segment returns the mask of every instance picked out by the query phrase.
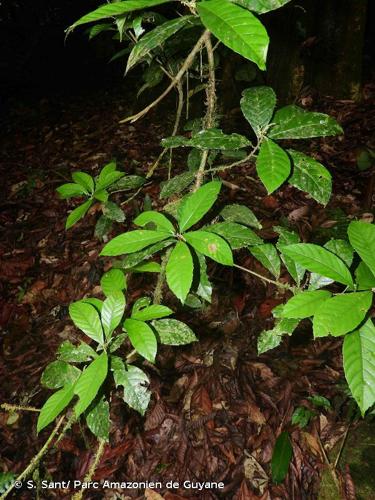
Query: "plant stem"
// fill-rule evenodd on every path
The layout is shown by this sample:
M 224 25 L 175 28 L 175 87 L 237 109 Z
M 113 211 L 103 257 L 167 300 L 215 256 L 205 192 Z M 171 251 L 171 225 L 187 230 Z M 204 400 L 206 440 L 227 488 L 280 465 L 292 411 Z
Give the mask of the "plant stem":
M 163 296 L 163 288 L 167 263 L 172 250 L 170 247 L 166 252 L 162 258 L 161 265 L 161 269 L 158 275 L 158 277 L 156 285 L 153 296 L 153 303 L 157 305 L 161 304 L 161 303 Z
M 266 282 L 274 285 L 280 288 L 286 289 L 291 291 L 294 292 L 295 288 L 285 283 L 284 283 L 270 279 L 256 272 L 236 264 L 233 266 L 241 270 L 257 277 Z
M 24 470 L 16 479 L 9 488 L 5 491 L 3 495 L 1 495 L 0 500 L 4 500 L 13 489 L 15 484 L 20 481 L 26 478 L 37 466 L 42 458 L 48 450 L 50 444 L 57 433 L 66 415 L 63 415 L 58 421 L 55 427 L 51 433 L 47 440 L 43 446 L 39 451 L 32 459 L 29 464 Z
M 215 120 L 216 96 L 216 83 L 215 72 L 214 57 L 210 34 L 204 41 L 207 53 L 209 73 L 208 83 L 206 88 L 207 98 L 207 110 L 204 121 L 204 128 L 213 128 Z M 196 191 L 201 185 L 204 179 L 205 173 L 205 169 L 209 153 L 209 150 L 204 150 L 202 154 L 200 165 L 197 172 L 195 185 L 193 191 Z
M 61 441 L 65 434 L 71 427 L 74 422 L 75 422 L 76 418 L 74 411 L 71 411 L 71 414 L 70 414 L 66 423 L 56 441 L 54 445 L 54 447 L 56 447 L 60 441 Z
M 160 96 L 147 106 L 141 111 L 136 114 L 126 118 L 120 121 L 119 123 L 125 123 L 130 121 L 132 123 L 136 121 L 142 117 L 146 114 L 167 96 L 170 92 L 180 81 L 187 70 L 189 69 L 193 62 L 195 57 L 200 50 L 202 46 L 210 35 L 210 33 L 207 29 L 201 36 L 185 60 L 179 71 L 175 77 L 170 84 Z
M 6 403 L 4 403 L 0 405 L 0 408 L 6 410 L 4 411 L 13 412 L 23 411 L 36 412 L 40 412 L 40 409 L 33 407 L 28 406 L 24 406 L 14 405 Z
M 87 483 L 91 482 L 100 461 L 104 452 L 104 450 L 106 442 L 104 439 L 99 439 L 99 442 L 94 462 L 92 464 L 87 474 L 84 479 L 83 483 Z M 80 490 L 80 491 L 73 495 L 72 500 L 81 500 L 83 496 L 83 489 Z

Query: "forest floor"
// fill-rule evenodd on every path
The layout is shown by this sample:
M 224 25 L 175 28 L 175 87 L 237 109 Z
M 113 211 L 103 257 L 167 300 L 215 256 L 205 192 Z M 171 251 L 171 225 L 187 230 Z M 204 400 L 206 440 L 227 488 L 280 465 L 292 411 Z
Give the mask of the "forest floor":
M 344 441 L 350 442 L 360 424 L 349 415 L 353 406 L 345 387 L 341 355 L 341 339 L 313 341 L 308 322 L 278 348 L 258 357 L 255 342 L 261 330 L 272 328 L 272 308 L 286 299 L 278 290 L 236 270 L 210 264 L 209 272 L 215 286 L 212 304 L 199 311 L 179 307 L 176 317 L 188 321 L 201 342 L 182 348 L 161 347 L 155 366 L 145 362 L 143 367 L 151 377 L 152 402 L 144 418 L 125 406 L 116 393 L 112 399 L 111 436 L 95 474 L 95 481 L 161 481 L 164 488 L 146 492 L 146 498 L 154 500 L 203 499 L 353 499 L 357 469 L 372 470 L 368 462 L 374 453 L 363 454 L 360 465 L 350 469 Z M 68 233 L 63 229 L 69 206 L 56 195 L 55 188 L 70 179 L 71 170 L 80 169 L 96 175 L 102 166 L 115 157 L 121 170 L 144 175 L 160 151 L 160 139 L 168 134 L 162 109 L 133 124 L 117 124 L 129 109 L 127 98 L 120 91 L 73 98 L 48 98 L 29 104 L 14 104 L 0 138 L 2 156 L 0 168 L 4 198 L 0 201 L 0 336 L 2 355 L 0 362 L 0 402 L 41 407 L 50 393 L 40 388 L 39 377 L 63 340 L 76 341 L 80 336 L 67 315 L 68 304 L 85 296 L 100 294 L 99 279 L 110 264 L 98 256 L 102 245 L 92 234 L 98 210 L 94 209 Z M 357 154 L 366 146 L 374 148 L 370 141 L 375 119 L 370 107 L 375 88 L 367 85 L 363 102 L 306 99 L 301 105 L 334 115 L 346 131 L 343 137 L 319 139 L 304 142 L 301 147 L 329 168 L 334 178 L 334 193 L 328 206 L 323 208 L 303 193 L 286 186 L 270 197 L 252 177 L 253 167 L 246 164 L 222 175 L 233 186 L 224 188 L 225 201 L 250 206 L 263 224 L 262 235 L 272 241 L 276 235 L 271 228 L 284 219 L 300 234 L 303 241 L 326 241 L 332 237 L 343 237 L 351 217 L 372 218 L 373 180 L 370 170 L 360 171 L 357 166 Z M 44 458 L 37 472 L 41 479 L 57 481 L 83 479 L 96 453 L 96 442 L 86 429 L 76 424 Z M 49 436 L 48 428 L 36 436 L 36 413 L 11 414 L 0 410 L 0 471 L 21 472 Z M 288 476 L 281 485 L 271 483 L 270 464 L 276 437 L 287 428 L 292 438 L 293 456 Z M 139 196 L 123 207 L 126 213 L 126 229 L 148 195 L 155 207 L 160 207 L 159 189 L 167 171 L 161 167 Z M 141 489 L 88 490 L 84 498 L 126 499 L 145 498 Z M 155 278 L 151 275 L 133 275 L 128 292 L 128 304 L 141 295 L 152 292 Z M 72 489 L 17 491 L 16 498 L 72 498 Z M 290 423 L 293 412 L 301 405 L 315 412 L 315 418 L 303 429 Z M 183 482 L 223 481 L 225 488 L 199 490 L 183 486 Z M 261 272 L 267 272 L 244 250 L 237 254 L 237 263 Z M 322 395 L 332 403 L 329 409 L 313 407 L 308 397 Z M 178 303 L 166 289 L 164 302 L 177 309 Z M 364 498 L 375 498 L 375 484 L 370 485 Z M 169 480 L 180 482 L 180 488 L 166 488 Z M 340 495 L 335 490 L 335 479 L 340 483 Z M 124 230 L 118 223 L 113 234 Z M 370 438 L 369 451 L 375 444 Z

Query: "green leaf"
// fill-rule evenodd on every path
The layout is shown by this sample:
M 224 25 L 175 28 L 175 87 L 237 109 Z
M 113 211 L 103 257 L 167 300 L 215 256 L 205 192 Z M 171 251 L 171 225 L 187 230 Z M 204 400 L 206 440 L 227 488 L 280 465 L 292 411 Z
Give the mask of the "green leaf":
M 96 191 L 93 196 L 94 198 L 104 203 L 108 201 L 109 194 L 108 193 L 106 190 L 98 190 L 100 191 Z
M 133 315 L 138 311 L 150 305 L 152 301 L 150 297 L 141 297 L 137 299 L 133 305 L 131 314 Z
M 122 268 L 126 269 L 130 269 L 137 265 L 144 260 L 148 259 L 152 256 L 157 252 L 164 249 L 169 246 L 177 240 L 174 239 L 169 239 L 150 246 L 143 250 L 126 256 L 120 261 L 116 264 Z
M 323 247 L 327 249 L 342 259 L 348 267 L 350 267 L 353 259 L 353 249 L 347 241 L 338 239 L 330 239 Z M 309 290 L 313 290 L 324 287 L 334 282 L 334 280 L 327 278 L 316 273 L 312 273 L 310 277 L 309 284 Z
M 106 235 L 111 231 L 112 227 L 112 221 L 103 215 L 101 215 L 97 221 L 95 226 L 95 230 L 94 233 L 96 238 L 103 240 Z
M 197 295 L 205 300 L 211 304 L 212 290 L 212 285 L 208 278 L 206 260 L 204 256 L 200 254 L 196 254 L 199 262 L 199 283 L 196 292 Z
M 187 145 L 200 149 L 234 150 L 246 147 L 252 143 L 245 137 L 236 133 L 228 134 L 224 134 L 222 130 L 214 128 L 202 130 L 195 135 L 188 141 Z
M 124 254 L 128 254 L 136 252 L 148 246 L 166 239 L 170 237 L 170 234 L 164 232 L 145 230 L 134 230 L 120 235 L 114 238 L 108 243 L 103 248 L 100 255 L 105 256 L 116 256 Z
M 184 236 L 187 242 L 198 252 L 221 264 L 231 266 L 233 265 L 233 257 L 231 249 L 227 242 L 222 238 L 216 234 L 205 231 L 192 231 L 194 232 L 185 233 Z
M 285 305 L 282 311 L 281 316 L 287 318 L 306 318 L 310 317 L 314 315 L 316 311 L 327 299 L 331 297 L 331 293 L 328 291 L 319 290 L 317 291 L 309 291 L 300 293 L 291 298 Z
M 172 310 L 166 306 L 154 304 L 134 312 L 131 317 L 136 320 L 143 321 L 147 321 L 164 317 L 173 314 Z
M 107 201 L 103 207 L 102 209 L 103 211 L 103 215 L 107 218 L 113 221 L 120 222 L 124 222 L 125 218 L 125 215 L 123 211 L 117 204 L 110 201 Z
M 369 290 L 363 292 L 351 293 L 335 296 L 329 299 L 322 304 L 315 313 L 313 321 L 313 326 L 314 338 L 329 335 L 338 336 L 343 335 L 355 329 L 364 319 L 368 310 L 371 306 L 372 300 L 372 294 Z
M 189 171 L 176 176 L 164 183 L 160 193 L 160 199 L 168 198 L 173 195 L 181 193 L 185 189 L 192 183 L 195 177 L 195 173 Z
M 81 373 L 79 369 L 62 360 L 59 360 L 49 363 L 43 372 L 41 378 L 41 384 L 45 387 L 51 389 L 57 389 L 62 387 L 68 384 L 73 384 L 77 379 Z
M 113 184 L 111 184 L 108 188 L 109 191 L 125 191 L 139 188 L 140 187 L 145 183 L 145 178 L 135 175 L 128 175 L 130 176 L 125 176 L 121 178 Z
M 116 387 L 121 385 L 124 389 L 123 398 L 128 405 L 142 415 L 144 415 L 149 404 L 151 394 L 148 388 L 149 379 L 143 371 L 137 367 L 130 365 L 125 366 L 123 362 L 119 357 L 111 356 L 111 369 L 113 370 Z
M 155 357 L 157 352 L 157 343 L 155 335 L 151 328 L 144 322 L 133 319 L 126 319 L 124 323 L 124 327 L 128 333 L 130 341 L 135 350 L 146 359 L 152 363 L 156 362 L 155 361 Z
M 158 273 L 161 272 L 161 265 L 158 263 L 153 261 L 151 262 L 147 262 L 139 264 L 129 269 L 129 272 L 137 273 L 150 272 L 154 272 Z
M 100 388 L 107 376 L 108 370 L 108 358 L 106 352 L 103 352 L 100 356 L 93 361 L 83 372 L 74 387 L 74 393 L 79 397 L 79 401 L 75 406 L 75 414 L 77 418 L 88 408 L 96 396 Z
M 222 222 L 205 227 L 204 230 L 217 234 L 225 239 L 229 244 L 233 250 L 239 249 L 247 246 L 254 245 L 262 244 L 263 240 L 256 235 L 252 230 L 242 225 L 232 222 Z
M 0 493 L 1 495 L 5 493 L 8 489 L 14 482 L 17 476 L 15 473 L 9 472 L 0 472 Z
M 76 346 L 69 341 L 64 341 L 60 346 L 57 353 L 57 357 L 61 360 L 67 362 L 73 362 L 80 363 L 89 361 L 96 358 L 97 356 L 96 352 L 86 343 L 82 343 L 78 346 Z
M 262 331 L 258 338 L 257 345 L 258 355 L 268 351 L 275 348 L 279 346 L 282 340 L 283 335 L 291 335 L 295 329 L 298 325 L 299 319 L 282 318 L 276 322 L 274 328 L 270 330 Z M 282 304 L 282 309 L 284 306 Z M 277 316 L 274 314 L 275 318 Z M 273 314 L 275 310 L 274 308 Z
M 94 191 L 94 180 L 92 176 L 84 172 L 78 171 L 72 173 L 72 177 L 75 183 L 79 184 L 82 188 L 86 190 L 87 193 L 93 193 Z
M 270 243 L 254 246 L 249 248 L 250 252 L 255 258 L 261 262 L 261 264 L 277 278 L 279 277 L 281 264 L 277 251 L 274 245 Z
M 142 227 L 150 223 L 156 224 L 156 229 L 160 231 L 165 231 L 169 232 L 174 235 L 175 229 L 173 225 L 167 217 L 160 213 L 155 211 L 147 211 L 140 214 L 133 222 L 136 225 Z
M 37 424 L 37 433 L 38 433 L 49 424 L 68 406 L 74 395 L 74 384 L 69 384 L 55 393 L 49 398 L 47 400 L 41 409 L 38 419 Z
M 373 274 L 375 274 L 375 225 L 358 221 L 354 221 L 349 224 L 348 231 L 349 241 L 355 250 L 368 267 Z
M 299 189 L 308 193 L 313 198 L 321 204 L 326 205 L 330 199 L 332 188 L 332 180 L 331 175 L 325 167 L 314 159 L 299 152 L 290 149 L 288 150 L 293 162 L 293 173 L 289 180 L 289 184 Z
M 290 2 L 292 0 L 230 0 L 230 1 L 259 14 L 262 14 L 279 8 Z
M 283 254 L 283 249 L 285 245 L 296 243 L 300 241 L 298 234 L 292 231 L 290 231 L 280 226 L 275 226 L 273 229 L 280 234 L 276 246 L 278 250 L 281 254 L 281 259 L 290 274 L 299 287 L 305 273 L 305 268 L 299 264 L 289 257 Z
M 78 301 L 73 303 L 69 305 L 69 314 L 74 324 L 88 336 L 100 344 L 103 344 L 103 331 L 98 312 L 93 305 L 86 303 L 82 301 Z
M 114 2 L 103 5 L 91 12 L 78 19 L 68 30 L 69 32 L 78 26 L 95 21 L 125 14 L 126 13 L 142 9 L 151 7 L 169 2 L 171 0 L 128 0 L 124 1 Z
M 258 220 L 253 212 L 247 207 L 243 205 L 236 204 L 232 204 L 224 207 L 220 214 L 225 220 L 229 222 L 233 222 L 249 226 L 261 230 L 262 226 Z
M 127 337 L 127 335 L 125 332 L 114 337 L 111 342 L 110 345 L 109 349 L 111 353 L 115 352 L 118 348 L 119 349 Z
M 283 149 L 270 139 L 265 138 L 262 142 L 256 162 L 256 169 L 259 177 L 266 188 L 268 193 L 269 194 L 273 192 L 288 178 L 291 169 L 289 157 Z
M 107 341 L 111 338 L 112 333 L 117 327 L 119 325 L 125 310 L 125 299 L 124 294 L 120 291 L 113 291 L 106 299 L 103 304 L 101 315 L 102 323 Z
M 100 312 L 101 312 L 103 304 L 103 301 L 97 298 L 93 297 L 88 297 L 90 298 L 85 298 L 80 301 L 84 303 L 90 304 L 95 307 L 96 310 Z
M 82 218 L 83 218 L 93 203 L 91 199 L 89 200 L 88 200 L 84 203 L 80 205 L 71 212 L 68 217 L 66 223 L 65 228 L 66 230 L 70 228 L 77 222 Z
M 342 260 L 326 249 L 314 244 L 306 243 L 301 243 L 284 246 L 283 252 L 288 256 L 310 271 L 317 273 L 332 279 L 350 287 L 353 287 L 353 281 L 349 270 Z
M 319 408 L 329 409 L 331 408 L 331 404 L 329 400 L 323 396 L 317 395 L 316 395 L 306 398 L 315 406 Z
M 261 70 L 265 70 L 266 66 L 266 61 L 269 39 L 266 30 L 260 21 L 251 13 L 234 4 L 220 0 L 210 0 L 197 3 L 197 9 L 203 24 L 210 31 L 225 45 L 234 51 L 257 64 Z
M 192 330 L 184 323 L 180 321 L 173 319 L 163 319 L 161 320 L 153 321 L 152 325 L 157 332 L 161 343 L 167 345 L 185 345 L 198 340 Z
M 243 115 L 250 124 L 257 136 L 260 134 L 260 130 L 267 126 L 271 120 L 276 103 L 276 96 L 272 88 L 265 86 L 260 86 L 258 87 L 252 87 L 243 91 L 240 103 Z
M 102 190 L 106 189 L 117 182 L 119 179 L 125 176 L 125 172 L 116 171 L 112 171 L 110 172 L 106 172 L 103 177 L 103 174 L 102 176 L 100 175 L 96 184 L 96 189 L 95 187 L 96 192 Z
M 371 289 L 375 288 L 375 277 L 368 267 L 364 262 L 360 262 L 355 272 L 357 286 L 359 290 L 364 290 Z
M 116 161 L 111 161 L 111 162 L 105 165 L 100 172 L 98 178 L 98 183 L 100 183 L 105 182 L 108 177 L 108 175 L 115 171 L 116 171 L 117 166 L 116 165 Z
M 62 199 L 66 199 L 77 196 L 81 196 L 87 194 L 87 192 L 81 185 L 73 183 L 67 183 L 58 187 L 56 190 Z
M 192 194 L 183 199 L 178 211 L 178 216 L 180 231 L 184 232 L 200 220 L 210 209 L 216 201 L 221 189 L 221 182 L 217 181 L 213 181 L 204 185 Z
M 106 23 L 102 24 L 94 25 L 89 31 L 89 40 L 91 41 L 94 37 L 98 36 L 101 32 L 108 31 L 112 31 L 113 29 L 112 24 Z
M 368 408 L 374 405 L 375 401 L 375 360 L 374 356 L 375 350 L 375 328 L 371 319 L 368 319 L 366 323 L 358 330 L 345 336 L 343 347 L 343 361 L 345 376 L 352 394 L 358 405 L 361 411 L 363 417 Z
M 297 407 L 294 412 L 292 416 L 291 421 L 292 425 L 297 425 L 301 428 L 303 428 L 307 426 L 311 419 L 311 418 L 315 416 L 315 413 L 305 407 Z
M 143 36 L 134 46 L 129 56 L 125 73 L 126 73 L 139 62 L 147 56 L 153 50 L 186 25 L 194 21 L 196 17 L 189 15 L 191 16 L 183 16 L 167 21 L 161 25 L 158 26 Z
M 97 438 L 106 440 L 107 442 L 109 439 L 109 432 L 111 423 L 110 418 L 109 404 L 104 397 L 100 397 L 89 409 L 86 415 L 86 421 L 87 425 L 90 430 Z
M 104 294 L 108 296 L 115 292 L 124 290 L 127 287 L 126 280 L 124 273 L 119 269 L 111 269 L 103 275 L 101 279 L 100 284 Z
M 277 111 L 273 119 L 274 126 L 269 131 L 268 136 L 273 139 L 301 139 L 305 138 L 329 136 L 342 134 L 343 130 L 336 120 L 326 114 L 307 111 L 295 105 L 288 105 Z
M 183 304 L 190 290 L 193 279 L 193 272 L 194 268 L 192 255 L 186 243 L 179 241 L 173 250 L 168 260 L 166 268 L 166 280 L 170 289 Z
M 279 436 L 276 440 L 273 452 L 271 463 L 272 479 L 274 483 L 279 484 L 284 481 L 288 472 L 289 467 L 292 456 L 293 451 L 291 442 L 289 436 L 288 432 L 284 431 Z

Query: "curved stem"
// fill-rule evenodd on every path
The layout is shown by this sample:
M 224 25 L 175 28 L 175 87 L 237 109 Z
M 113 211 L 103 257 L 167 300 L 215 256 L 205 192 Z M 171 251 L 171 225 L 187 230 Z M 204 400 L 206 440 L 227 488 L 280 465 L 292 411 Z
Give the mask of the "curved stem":
M 87 474 L 84 479 L 83 483 L 86 484 L 91 482 L 98 466 L 103 455 L 106 442 L 104 439 L 99 439 L 99 443 L 95 457 L 95 459 L 90 468 Z M 83 489 L 80 490 L 80 491 L 73 495 L 72 500 L 81 500 L 83 496 Z
M 0 405 L 0 408 L 6 410 L 4 411 L 13 412 L 23 411 L 36 412 L 40 412 L 40 409 L 33 407 L 28 406 L 24 406 L 14 405 L 6 403 L 4 403 Z
M 274 285 L 280 288 L 286 289 L 291 291 L 294 292 L 295 288 L 285 283 L 270 279 L 256 272 L 236 264 L 233 266 L 241 270 L 257 277 L 266 282 Z
M 156 285 L 153 296 L 153 304 L 160 305 L 163 297 L 163 288 L 167 263 L 172 250 L 170 247 L 166 252 L 162 258 L 161 265 L 161 269 L 158 275 L 158 277 Z

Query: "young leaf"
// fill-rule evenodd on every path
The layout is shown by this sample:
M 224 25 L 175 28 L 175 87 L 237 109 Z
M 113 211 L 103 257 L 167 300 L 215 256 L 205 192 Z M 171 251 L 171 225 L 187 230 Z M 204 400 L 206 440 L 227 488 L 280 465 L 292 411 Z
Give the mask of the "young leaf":
M 351 293 L 335 296 L 327 300 L 319 307 L 315 313 L 313 321 L 313 327 L 314 337 L 319 337 L 329 335 L 338 336 L 343 335 L 355 329 L 363 320 L 372 302 L 372 294 L 369 290 L 363 292 Z
M 115 203 L 108 201 L 107 201 L 102 208 L 104 216 L 112 221 L 120 222 L 124 222 L 125 218 L 125 215 L 122 209 Z
M 193 279 L 193 272 L 194 268 L 192 255 L 186 243 L 179 241 L 173 250 L 168 260 L 166 268 L 166 280 L 170 289 L 183 304 L 190 290 Z
M 143 36 L 134 46 L 129 56 L 125 73 L 126 73 L 139 62 L 147 56 L 154 49 L 166 41 L 170 37 L 186 25 L 186 24 L 191 23 L 195 20 L 195 16 L 184 16 L 169 20 L 158 26 Z
M 135 175 L 131 175 L 127 176 L 123 176 L 117 181 L 109 186 L 108 189 L 110 192 L 117 191 L 125 191 L 139 188 L 141 186 L 145 183 L 145 178 Z
M 94 306 L 91 305 L 82 301 L 78 301 L 69 305 L 69 314 L 74 324 L 88 336 L 100 344 L 104 343 L 103 342 L 103 334 L 102 327 L 98 313 Z
M 111 356 L 111 370 L 113 370 L 114 378 L 116 386 L 117 387 L 121 385 L 124 389 L 123 397 L 125 402 L 132 408 L 142 415 L 144 415 L 149 404 L 151 394 L 148 388 L 149 380 L 146 374 L 140 369 L 134 366 L 130 365 L 125 366 L 121 358 L 115 356 Z
M 240 103 L 242 112 L 246 119 L 250 124 L 256 134 L 259 136 L 260 130 L 267 126 L 271 120 L 276 103 L 276 96 L 272 88 L 265 86 L 261 86 L 257 87 L 252 87 L 243 91 Z
M 318 290 L 316 291 L 309 291 L 300 293 L 291 298 L 285 305 L 282 311 L 281 316 L 287 318 L 306 318 L 310 317 L 314 315 L 316 311 L 327 299 L 331 297 L 331 292 L 322 290 Z
M 104 397 L 100 397 L 97 401 L 94 401 L 94 403 L 88 410 L 86 414 L 86 421 L 87 425 L 90 430 L 97 438 L 102 439 L 108 441 L 109 437 L 110 423 L 111 423 L 110 418 L 109 404 Z
M 198 252 L 221 264 L 231 266 L 233 265 L 233 257 L 231 249 L 227 242 L 222 238 L 216 234 L 205 231 L 192 231 L 184 234 L 186 241 Z
M 192 330 L 184 323 L 180 321 L 173 319 L 163 319 L 161 320 L 153 321 L 152 325 L 157 332 L 161 343 L 167 345 L 185 345 L 198 340 Z
M 74 384 L 69 384 L 52 395 L 45 403 L 41 409 L 38 419 L 37 424 L 37 433 L 38 433 L 49 424 L 68 406 L 74 395 Z
M 73 384 L 77 379 L 81 373 L 79 369 L 62 360 L 54 361 L 47 365 L 41 377 L 41 384 L 45 387 L 52 389 L 58 389 L 68 384 Z
M 109 174 L 115 171 L 116 171 L 117 166 L 115 161 L 112 161 L 104 166 L 100 172 L 98 178 L 98 183 L 102 183 L 105 182 Z
M 348 233 L 350 243 L 368 267 L 373 274 L 375 274 L 375 225 L 358 221 L 354 221 L 349 224 Z
M 87 298 L 81 299 L 81 302 L 85 303 L 90 304 L 95 307 L 95 309 L 99 312 L 101 312 L 103 304 L 103 301 L 99 299 L 94 297 L 89 297 L 91 298 Z
M 273 119 L 274 126 L 269 131 L 268 136 L 273 139 L 301 139 L 305 138 L 329 136 L 341 134 L 343 133 L 341 126 L 337 123 L 335 119 L 325 114 L 307 111 L 295 105 L 288 105 L 277 111 Z
M 289 184 L 311 195 L 315 200 L 324 205 L 326 205 L 330 199 L 332 188 L 332 182 L 331 175 L 325 167 L 314 159 L 299 152 L 289 149 L 288 152 L 292 158 L 294 168 L 293 173 L 289 180 Z
M 270 243 L 266 243 L 261 245 L 253 246 L 249 248 L 250 253 L 258 260 L 260 261 L 265 268 L 269 271 L 277 278 L 279 277 L 280 273 L 280 269 L 281 265 L 279 257 L 275 246 Z
M 75 183 L 79 184 L 83 188 L 85 189 L 87 193 L 93 193 L 94 191 L 94 180 L 92 176 L 84 172 L 78 171 L 72 173 L 72 177 Z
M 66 222 L 65 228 L 66 230 L 70 228 L 77 222 L 82 218 L 83 218 L 91 206 L 93 202 L 92 200 L 87 200 L 87 201 L 75 208 L 69 215 Z
M 97 191 L 107 189 L 107 188 L 115 183 L 125 175 L 125 173 L 124 172 L 116 171 L 110 171 L 112 172 L 107 172 L 103 175 L 100 175 L 96 184 L 96 188 L 95 189 L 97 193 Z M 101 173 L 102 174 L 103 170 Z
M 292 0 L 230 0 L 230 1 L 259 14 L 262 14 L 279 8 L 290 2 Z
M 217 181 L 213 181 L 204 185 L 195 192 L 182 200 L 178 210 L 178 216 L 180 231 L 184 232 L 191 227 L 203 217 L 208 212 L 215 202 L 221 189 L 221 182 Z
M 108 193 L 106 190 L 98 190 L 100 191 L 96 191 L 93 195 L 94 199 L 96 199 L 104 203 L 108 201 L 109 194 Z
M 214 128 L 199 131 L 196 135 L 195 134 L 186 145 L 201 149 L 234 150 L 246 147 L 252 143 L 245 137 L 236 133 L 229 134 L 224 134 L 222 130 Z
M 87 194 L 86 190 L 80 185 L 79 184 L 71 183 L 67 183 L 58 187 L 56 190 L 59 194 L 62 199 L 66 199 L 77 196 L 81 196 Z
M 289 436 L 288 432 L 284 431 L 279 436 L 276 440 L 273 452 L 271 463 L 272 479 L 274 483 L 278 484 L 284 481 L 288 472 L 289 467 L 292 456 L 293 451 L 291 442 Z
M 129 272 L 138 273 L 149 272 L 153 272 L 157 273 L 161 272 L 161 265 L 158 263 L 153 261 L 151 262 L 147 262 L 139 264 L 133 267 L 128 269 Z
M 203 24 L 210 31 L 225 45 L 234 51 L 257 64 L 261 70 L 265 70 L 266 66 L 266 59 L 269 40 L 266 30 L 260 21 L 251 13 L 234 4 L 220 0 L 201 1 L 197 5 L 197 9 Z
M 375 401 L 375 365 L 374 361 L 375 343 L 375 328 L 371 319 L 368 319 L 367 322 L 356 331 L 345 336 L 343 347 L 343 361 L 345 376 L 352 394 L 358 405 L 361 411 L 363 417 L 368 408 L 374 405 Z
M 339 282 L 350 287 L 353 287 L 353 281 L 349 270 L 341 259 L 329 251 L 317 245 L 308 243 L 299 243 L 285 246 L 282 252 L 310 271 L 315 272 Z
M 195 177 L 195 173 L 189 171 L 176 176 L 164 183 L 160 193 L 160 199 L 168 198 L 172 195 L 181 193 L 185 189 L 192 183 Z
M 113 291 L 106 299 L 103 304 L 101 315 L 102 323 L 107 341 L 111 338 L 112 333 L 117 327 L 119 325 L 125 310 L 125 299 L 124 294 L 120 291 Z
M 61 360 L 67 362 L 71 362 L 80 363 L 89 361 L 96 358 L 97 356 L 96 352 L 87 344 L 83 342 L 78 346 L 76 346 L 69 341 L 64 341 L 60 346 L 57 353 L 57 357 Z
M 357 286 L 359 290 L 366 290 L 375 288 L 375 277 L 366 264 L 362 261 L 358 266 L 355 272 Z
M 124 323 L 124 327 L 127 332 L 129 336 L 130 341 L 136 351 L 146 359 L 152 363 L 154 363 L 157 350 L 157 343 L 155 335 L 151 328 L 144 322 L 133 319 L 126 319 Z
M 256 169 L 259 177 L 266 188 L 268 193 L 269 194 L 275 191 L 287 178 L 289 176 L 291 167 L 289 157 L 283 149 L 270 139 L 265 138 L 262 142 L 256 162 Z
M 137 312 L 146 307 L 150 306 L 150 305 L 152 301 L 150 297 L 141 297 L 137 299 L 133 305 L 132 310 L 132 316 Z
M 107 375 L 108 369 L 108 358 L 106 352 L 103 352 L 100 356 L 93 361 L 83 372 L 74 387 L 74 393 L 79 397 L 79 401 L 75 406 L 75 414 L 77 418 L 88 408 L 96 396 Z
M 123 271 L 119 269 L 111 269 L 105 273 L 102 277 L 100 283 L 102 289 L 104 294 L 108 296 L 115 292 L 124 290 L 127 286 L 126 282 L 126 278 Z
M 224 238 L 229 244 L 233 250 L 239 249 L 247 246 L 254 245 L 262 244 L 263 240 L 256 235 L 252 230 L 242 225 L 232 222 L 223 222 L 204 227 L 205 231 L 213 232 Z
M 154 243 L 162 241 L 170 237 L 170 234 L 158 231 L 142 230 L 134 230 L 120 235 L 114 238 L 104 246 L 100 255 L 105 256 L 117 256 L 123 254 L 128 254 L 136 252 Z
M 134 312 L 130 318 L 141 321 L 147 321 L 164 317 L 173 314 L 172 310 L 166 306 L 153 304 L 142 309 Z
M 95 21 L 125 14 L 129 12 L 151 7 L 168 2 L 172 0 L 128 0 L 124 1 L 114 2 L 103 5 L 91 12 L 78 19 L 68 30 L 69 31 L 73 30 L 77 26 Z
M 231 205 L 227 205 L 220 213 L 221 217 L 229 222 L 233 222 L 241 224 L 252 227 L 256 229 L 260 229 L 263 227 L 258 220 L 253 212 L 247 207 L 243 205 L 233 204 Z
M 167 217 L 160 213 L 155 211 L 147 211 L 141 213 L 133 222 L 136 226 L 144 227 L 146 224 L 151 223 L 155 224 L 158 231 L 165 231 L 173 234 L 175 233 L 175 229 L 173 225 Z
M 311 419 L 311 418 L 315 416 L 315 413 L 305 407 L 297 407 L 292 416 L 291 421 L 292 425 L 297 425 L 301 428 L 303 428 L 307 426 Z

